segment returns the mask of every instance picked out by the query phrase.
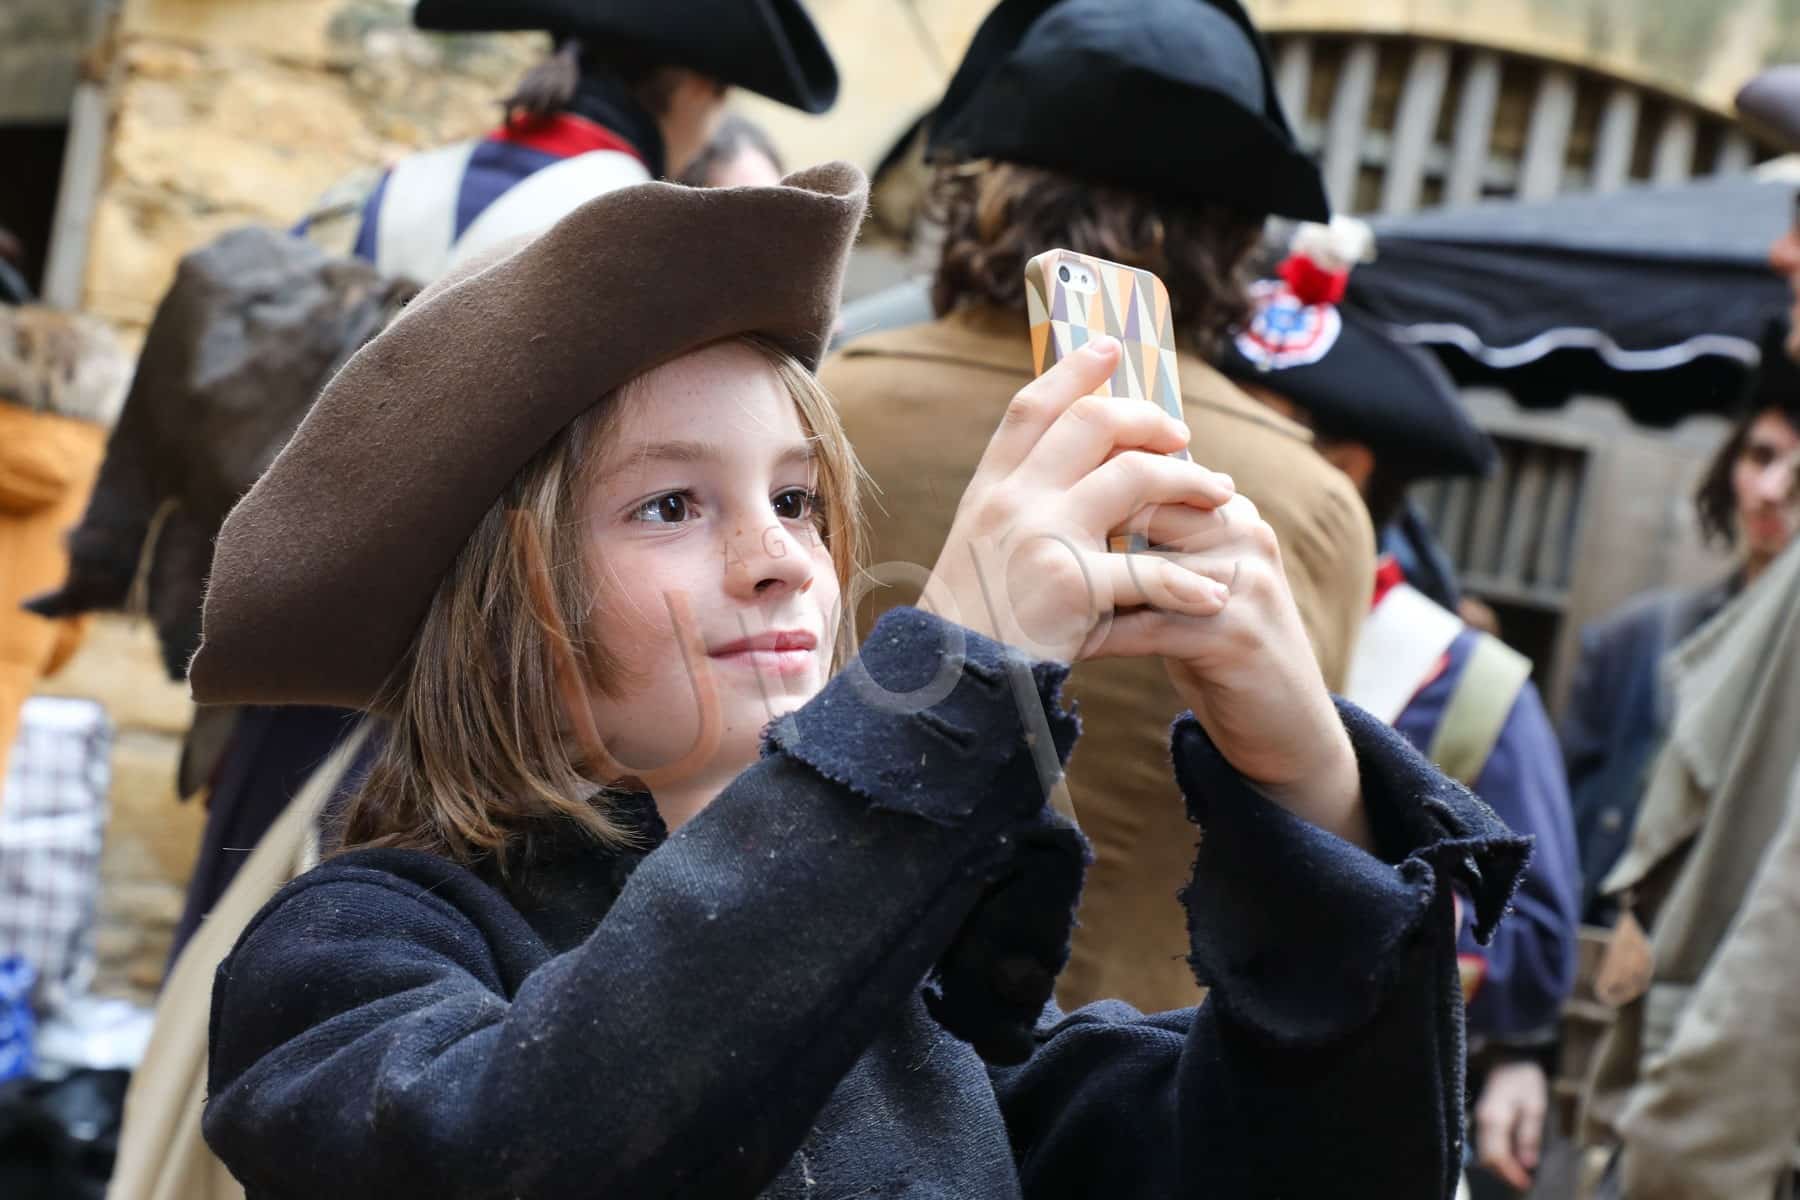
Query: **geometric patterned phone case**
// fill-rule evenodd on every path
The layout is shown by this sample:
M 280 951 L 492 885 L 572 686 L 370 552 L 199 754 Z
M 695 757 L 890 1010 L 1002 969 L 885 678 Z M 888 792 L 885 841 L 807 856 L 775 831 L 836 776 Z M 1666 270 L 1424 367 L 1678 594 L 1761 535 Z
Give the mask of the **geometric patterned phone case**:
M 1108 334 L 1120 340 L 1123 351 L 1117 371 L 1093 394 L 1149 400 L 1176 418 L 1184 420 L 1169 299 L 1165 286 L 1153 273 L 1063 249 L 1051 249 L 1029 260 L 1025 270 L 1025 286 L 1035 373 L 1040 374 L 1094 337 Z
M 1025 267 L 1025 288 L 1035 373 L 1040 376 L 1050 367 L 1097 336 L 1110 335 L 1120 340 L 1122 351 L 1118 369 L 1091 394 L 1152 401 L 1178 420 L 1185 420 L 1179 383 L 1170 305 L 1166 287 L 1153 273 L 1064 249 L 1051 249 L 1032 258 Z M 1141 534 L 1114 536 L 1110 547 L 1117 552 L 1141 552 L 1148 546 Z M 1189 459 L 1185 449 L 1174 456 Z

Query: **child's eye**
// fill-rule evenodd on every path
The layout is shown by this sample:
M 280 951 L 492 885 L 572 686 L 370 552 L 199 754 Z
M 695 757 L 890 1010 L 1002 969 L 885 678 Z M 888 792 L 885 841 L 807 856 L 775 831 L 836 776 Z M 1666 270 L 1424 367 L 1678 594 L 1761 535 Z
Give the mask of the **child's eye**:
M 649 499 L 632 512 L 632 519 L 654 523 L 678 523 L 690 519 L 692 515 L 691 499 L 686 492 L 673 492 Z
M 777 515 L 785 520 L 807 520 L 812 518 L 818 513 L 820 498 L 818 492 L 796 487 L 780 493 L 773 499 L 773 506 Z

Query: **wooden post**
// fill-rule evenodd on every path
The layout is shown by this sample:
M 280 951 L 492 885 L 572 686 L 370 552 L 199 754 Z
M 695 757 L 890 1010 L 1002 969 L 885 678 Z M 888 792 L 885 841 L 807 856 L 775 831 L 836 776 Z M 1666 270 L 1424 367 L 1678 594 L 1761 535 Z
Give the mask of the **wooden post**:
M 1466 205 L 1481 199 L 1501 81 L 1501 64 L 1497 53 L 1483 52 L 1474 57 L 1465 76 L 1456 119 L 1450 167 L 1445 190 L 1445 202 L 1450 205 Z
M 88 0 L 88 42 L 71 104 L 67 140 L 52 229 L 49 240 L 41 293 L 46 306 L 72 310 L 81 307 L 91 224 L 103 176 L 109 128 L 108 77 L 111 73 L 111 40 L 117 0 Z
M 1639 92 L 1634 87 L 1619 85 L 1609 94 L 1597 133 L 1593 177 L 1593 190 L 1600 192 L 1612 191 L 1624 186 L 1629 180 L 1636 139 L 1640 108 Z
M 1278 51 L 1275 73 L 1276 90 L 1284 112 L 1298 139 L 1306 119 L 1312 69 L 1312 40 L 1306 37 L 1296 36 L 1284 39 Z
M 1529 201 L 1551 198 L 1560 191 L 1566 160 L 1568 140 L 1574 117 L 1576 90 L 1573 74 L 1565 68 L 1547 66 L 1541 75 L 1524 148 L 1518 193 L 1519 199 Z
M 1369 105 L 1372 99 L 1378 62 L 1378 53 L 1375 41 L 1364 39 L 1352 43 L 1343 62 L 1326 128 L 1324 172 L 1328 195 L 1334 210 L 1354 212 Z
M 1408 213 L 1418 207 L 1427 156 L 1433 142 L 1450 69 L 1450 51 L 1447 46 L 1425 43 L 1415 50 L 1403 85 L 1383 190 L 1382 211 L 1388 214 Z
M 1697 129 L 1694 115 L 1685 111 L 1673 111 L 1667 117 L 1659 133 L 1652 162 L 1651 180 L 1658 184 L 1672 184 L 1684 182 L 1692 176 Z

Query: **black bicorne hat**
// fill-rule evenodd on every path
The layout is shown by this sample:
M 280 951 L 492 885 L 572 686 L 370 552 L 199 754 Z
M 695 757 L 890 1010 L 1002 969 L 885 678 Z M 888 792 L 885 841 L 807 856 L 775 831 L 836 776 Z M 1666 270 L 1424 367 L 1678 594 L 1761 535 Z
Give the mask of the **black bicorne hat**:
M 1004 0 L 980 27 L 934 118 L 927 152 L 934 161 L 986 158 L 1046 167 L 1130 189 L 1229 206 L 1251 214 L 1275 214 L 1313 221 L 1329 220 L 1329 207 L 1319 170 L 1299 147 L 1280 106 L 1264 42 L 1236 0 Z
M 1275 391 L 1306 411 L 1322 437 L 1359 441 L 1381 458 L 1402 460 L 1415 477 L 1486 476 L 1498 460 L 1495 445 L 1464 411 L 1449 374 L 1433 356 L 1421 348 L 1398 341 L 1367 316 L 1297 294 L 1288 280 L 1267 280 L 1253 286 L 1256 306 L 1250 321 L 1228 347 L 1221 369 L 1230 377 Z
M 833 58 L 800 0 L 417 0 L 413 20 L 420 29 L 445 32 L 547 31 L 557 38 L 576 37 L 596 48 L 619 41 L 735 86 L 739 86 L 808 113 L 824 113 L 835 103 L 839 78 Z

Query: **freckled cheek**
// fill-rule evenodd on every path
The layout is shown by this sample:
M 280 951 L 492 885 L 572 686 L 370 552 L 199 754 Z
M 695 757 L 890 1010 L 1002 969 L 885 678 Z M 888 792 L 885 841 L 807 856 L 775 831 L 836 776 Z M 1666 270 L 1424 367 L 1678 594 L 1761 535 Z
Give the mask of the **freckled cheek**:
M 680 645 L 669 603 L 671 594 L 686 594 L 692 607 L 700 602 L 702 595 L 692 570 L 683 570 L 673 554 L 616 555 L 597 596 L 595 631 L 603 646 L 622 662 L 642 670 L 665 659 Z

